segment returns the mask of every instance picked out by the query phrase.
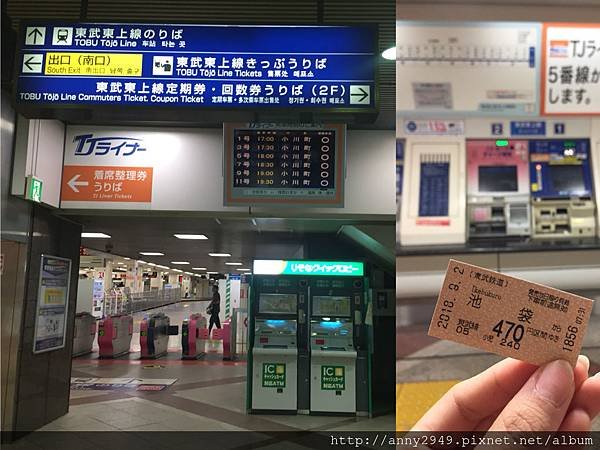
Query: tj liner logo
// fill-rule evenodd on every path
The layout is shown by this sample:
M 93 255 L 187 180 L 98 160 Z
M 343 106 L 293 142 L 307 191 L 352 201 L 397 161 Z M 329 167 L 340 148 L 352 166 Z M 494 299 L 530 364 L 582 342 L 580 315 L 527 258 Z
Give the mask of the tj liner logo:
M 75 156 L 103 156 L 111 153 L 115 156 L 123 156 L 125 157 L 133 155 L 138 152 L 147 151 L 143 144 L 143 139 L 127 137 L 112 136 L 96 137 L 91 134 L 79 135 L 74 137 L 73 142 L 77 144 L 75 151 Z

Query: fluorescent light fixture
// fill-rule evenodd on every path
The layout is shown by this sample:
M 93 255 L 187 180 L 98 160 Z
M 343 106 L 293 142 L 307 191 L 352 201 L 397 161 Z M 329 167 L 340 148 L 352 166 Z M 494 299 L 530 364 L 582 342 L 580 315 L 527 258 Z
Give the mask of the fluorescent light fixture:
M 205 235 L 201 234 L 174 234 L 174 238 L 175 237 L 179 239 L 192 240 L 205 240 L 209 239 Z
M 183 273 L 183 271 L 178 269 L 173 269 L 174 273 L 175 272 Z
M 228 265 L 233 266 L 239 266 L 244 265 L 240 262 L 227 262 L 224 264 Z
M 156 264 L 152 263 L 146 263 L 150 266 L 156 266 Z
M 190 263 L 186 261 L 171 261 L 171 264 L 176 265 L 189 265 Z
M 192 267 L 192 270 L 207 270 L 207 268 L 203 267 Z
M 111 238 L 111 236 L 104 233 L 92 232 L 85 232 L 81 233 L 81 235 L 82 238 L 99 238 L 104 239 Z
M 125 257 L 122 259 L 126 260 L 130 260 L 132 258 Z
M 142 260 L 138 260 L 136 261 L 140 264 L 147 264 L 147 262 Z
M 208 253 L 209 256 L 216 257 L 231 257 L 231 254 L 227 253 Z
M 158 252 L 140 252 L 141 255 L 148 256 L 164 256 L 164 253 Z
M 392 46 L 394 47 L 391 47 L 382 52 L 382 56 L 384 59 L 391 60 L 396 60 L 396 46 Z
M 190 276 L 194 274 L 190 272 L 185 272 L 185 274 L 190 275 Z
M 246 268 L 238 268 L 235 270 L 247 272 L 251 270 L 252 269 Z
M 207 271 L 206 274 L 217 274 L 220 272 L 211 271 Z
M 116 263 L 119 265 L 125 265 L 125 263 L 121 262 Z

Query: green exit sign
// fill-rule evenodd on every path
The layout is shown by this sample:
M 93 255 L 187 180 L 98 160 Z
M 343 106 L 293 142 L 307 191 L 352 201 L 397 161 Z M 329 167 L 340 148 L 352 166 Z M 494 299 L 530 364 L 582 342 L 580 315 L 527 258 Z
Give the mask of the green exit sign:
M 28 200 L 39 203 L 42 201 L 42 191 L 43 185 L 43 181 L 31 175 L 26 178 L 26 188 L 25 199 Z

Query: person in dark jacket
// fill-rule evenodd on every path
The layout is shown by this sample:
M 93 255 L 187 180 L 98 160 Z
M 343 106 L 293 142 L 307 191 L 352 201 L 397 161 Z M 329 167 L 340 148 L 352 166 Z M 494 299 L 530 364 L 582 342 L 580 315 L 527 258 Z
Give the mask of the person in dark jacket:
M 213 294 L 212 299 L 207 309 L 210 315 L 209 324 L 209 335 L 210 335 L 213 325 L 216 325 L 217 329 L 221 329 L 221 325 L 219 317 L 220 309 L 220 295 L 218 291 L 218 285 L 213 285 Z

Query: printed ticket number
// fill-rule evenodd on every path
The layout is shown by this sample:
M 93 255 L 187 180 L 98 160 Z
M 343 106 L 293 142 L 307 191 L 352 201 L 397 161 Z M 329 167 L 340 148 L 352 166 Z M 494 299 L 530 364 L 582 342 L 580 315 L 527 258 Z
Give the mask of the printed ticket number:
M 504 356 L 519 359 L 539 366 L 557 359 L 567 360 L 574 368 L 581 348 L 593 305 L 592 300 L 562 291 L 454 260 L 450 260 L 429 330 L 429 335 L 450 340 Z

